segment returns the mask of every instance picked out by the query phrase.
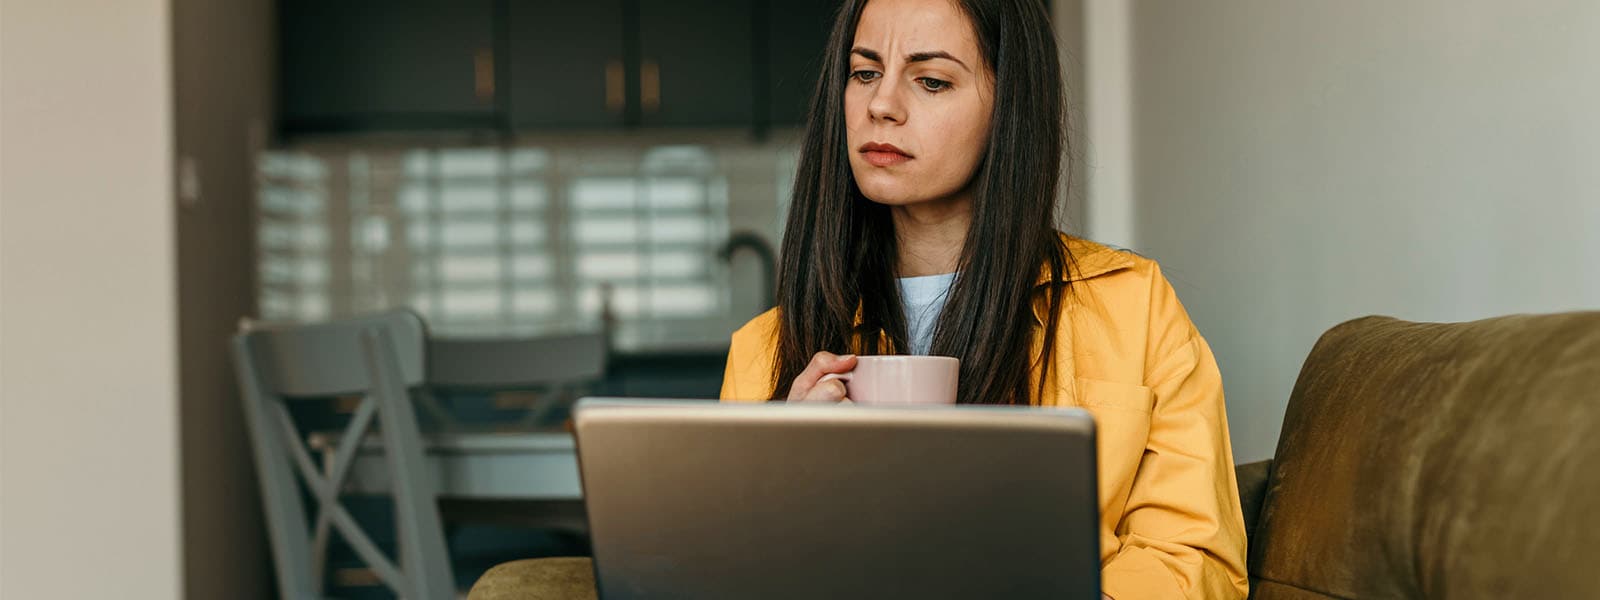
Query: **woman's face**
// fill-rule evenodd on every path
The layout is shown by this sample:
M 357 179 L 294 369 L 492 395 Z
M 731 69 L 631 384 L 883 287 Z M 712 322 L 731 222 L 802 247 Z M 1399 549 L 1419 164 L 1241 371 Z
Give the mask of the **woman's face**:
M 986 147 L 992 107 L 993 81 L 977 47 L 975 31 L 954 0 L 872 0 L 866 4 L 856 29 L 850 59 L 850 78 L 846 86 L 844 105 L 850 163 L 858 187 L 866 197 L 881 204 L 902 205 L 963 199 Z

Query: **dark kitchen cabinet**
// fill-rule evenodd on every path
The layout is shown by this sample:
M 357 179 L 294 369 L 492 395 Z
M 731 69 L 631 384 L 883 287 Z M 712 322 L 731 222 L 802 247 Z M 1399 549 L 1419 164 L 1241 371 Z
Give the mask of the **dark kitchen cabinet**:
M 642 128 L 750 128 L 759 134 L 769 127 L 801 125 L 818 76 L 824 44 L 840 0 L 280 0 L 280 128 L 286 133 L 438 129 L 513 132 Z
M 280 8 L 281 114 L 285 131 L 495 126 L 498 116 L 496 92 L 495 0 L 281 0 Z
M 826 43 L 842 0 L 768 0 L 768 12 L 765 25 L 768 35 L 770 49 L 766 72 L 767 87 L 766 102 L 772 124 L 778 126 L 804 125 L 810 100 L 814 94 Z
M 747 0 L 638 0 L 638 99 L 639 123 L 644 126 L 686 127 L 751 126 L 755 117 L 755 74 L 754 1 Z
M 611 128 L 624 125 L 628 98 L 629 80 L 623 0 L 552 1 L 548 0 L 508 0 L 508 59 L 505 65 L 509 85 L 508 104 L 512 128 L 525 129 Z

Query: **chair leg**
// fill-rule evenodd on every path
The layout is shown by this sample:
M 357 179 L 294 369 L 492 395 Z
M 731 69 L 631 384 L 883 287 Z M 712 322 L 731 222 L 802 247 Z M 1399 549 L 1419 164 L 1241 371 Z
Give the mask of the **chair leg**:
M 400 384 L 400 367 L 388 334 L 381 330 L 371 330 L 363 336 L 367 365 L 379 404 L 380 429 L 387 459 L 392 475 L 401 568 L 414 590 L 406 596 L 414 599 L 454 598 L 456 594 L 433 481 L 423 457 L 421 435 L 405 388 Z
M 254 456 L 280 595 L 284 599 L 317 598 L 321 573 L 313 572 L 311 564 L 311 544 L 307 530 L 307 521 L 286 444 L 295 440 L 283 440 L 271 425 L 268 403 L 276 401 L 255 385 L 244 385 L 242 397 L 247 430 L 253 446 Z M 242 339 L 235 343 L 234 357 L 237 376 L 244 382 L 259 381 Z

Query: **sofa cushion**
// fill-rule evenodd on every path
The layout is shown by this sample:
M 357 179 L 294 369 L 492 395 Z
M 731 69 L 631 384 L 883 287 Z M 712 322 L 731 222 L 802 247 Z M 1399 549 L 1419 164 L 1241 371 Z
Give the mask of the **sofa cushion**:
M 1458 324 L 1411 323 L 1383 317 L 1362 318 L 1330 329 L 1310 352 L 1293 391 L 1269 477 L 1265 504 L 1251 546 L 1250 566 L 1255 598 L 1600 598 L 1600 576 L 1590 564 L 1600 545 L 1600 312 L 1498 318 Z
M 593 600 L 597 598 L 596 587 L 591 559 L 580 557 L 563 557 L 520 560 L 497 565 L 480 577 L 469 592 L 468 600 Z

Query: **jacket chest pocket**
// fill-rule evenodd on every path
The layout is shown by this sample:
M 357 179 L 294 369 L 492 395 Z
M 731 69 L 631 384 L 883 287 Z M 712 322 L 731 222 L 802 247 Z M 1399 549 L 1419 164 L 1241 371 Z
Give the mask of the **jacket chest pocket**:
M 1154 402 L 1154 392 L 1148 387 L 1093 379 L 1077 378 L 1075 404 L 1094 414 L 1102 466 L 1107 464 L 1106 458 L 1128 458 L 1136 466 L 1147 442 Z M 1111 474 L 1102 472 L 1102 479 Z
M 1078 377 L 1076 381 L 1076 404 L 1087 409 L 1102 408 L 1130 411 L 1143 414 L 1146 423 L 1153 409 L 1154 395 L 1151 388 L 1144 386 Z

